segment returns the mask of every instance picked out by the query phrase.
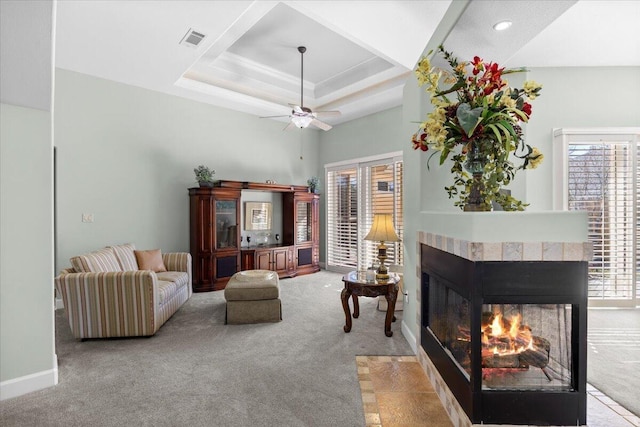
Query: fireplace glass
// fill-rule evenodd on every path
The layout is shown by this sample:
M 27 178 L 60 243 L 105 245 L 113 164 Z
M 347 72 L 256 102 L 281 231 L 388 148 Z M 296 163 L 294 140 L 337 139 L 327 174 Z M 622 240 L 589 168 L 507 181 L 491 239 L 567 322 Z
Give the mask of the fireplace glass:
M 482 304 L 480 333 L 482 376 L 482 390 L 547 390 L 564 391 L 573 389 L 571 375 L 571 305 L 563 304 Z M 429 282 L 428 327 L 450 357 L 469 381 L 472 374 L 471 355 L 472 342 L 470 301 L 431 276 Z
M 571 306 L 562 304 L 483 304 L 482 309 L 481 336 L 482 378 L 482 388 L 492 390 L 572 390 L 571 371 Z

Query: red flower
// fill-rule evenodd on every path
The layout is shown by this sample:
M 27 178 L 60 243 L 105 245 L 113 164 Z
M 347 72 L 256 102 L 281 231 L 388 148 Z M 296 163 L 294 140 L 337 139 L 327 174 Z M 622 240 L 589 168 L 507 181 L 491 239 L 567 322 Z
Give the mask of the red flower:
M 481 71 L 483 70 L 484 66 L 483 60 L 479 57 L 478 56 L 474 56 L 474 58 L 472 62 L 473 67 L 473 74 L 476 75 Z
M 529 117 L 531 116 L 532 108 L 531 104 L 530 104 L 526 102 L 523 104 L 522 111 Z

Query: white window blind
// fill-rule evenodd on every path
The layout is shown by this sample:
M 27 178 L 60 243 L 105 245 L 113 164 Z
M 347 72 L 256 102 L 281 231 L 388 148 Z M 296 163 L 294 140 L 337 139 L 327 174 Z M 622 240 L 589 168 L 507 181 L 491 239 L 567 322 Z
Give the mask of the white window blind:
M 328 171 L 326 180 L 327 184 L 327 211 L 328 215 L 327 226 L 327 266 L 338 266 L 353 269 L 357 268 L 358 214 L 358 183 L 356 167 L 346 167 L 339 170 Z
M 599 136 L 572 135 L 565 144 L 566 172 L 566 205 L 569 210 L 579 210 L 586 211 L 588 215 L 588 231 L 589 239 L 593 246 L 593 259 L 589 262 L 588 273 L 589 282 L 588 293 L 591 305 L 636 305 L 640 300 L 640 276 L 638 278 L 640 246 L 639 240 L 640 228 L 639 210 L 640 176 L 638 169 L 638 157 L 640 153 L 640 144 L 637 137 L 628 138 Z
M 377 243 L 363 240 L 372 225 L 374 213 L 393 213 L 394 225 L 399 237 L 403 238 L 402 179 L 403 173 L 401 157 L 389 157 L 373 160 L 357 162 L 339 166 L 327 167 L 327 269 L 338 271 L 365 269 L 377 263 Z M 388 247 L 386 265 L 403 264 L 402 242 L 396 243 L 387 243 Z

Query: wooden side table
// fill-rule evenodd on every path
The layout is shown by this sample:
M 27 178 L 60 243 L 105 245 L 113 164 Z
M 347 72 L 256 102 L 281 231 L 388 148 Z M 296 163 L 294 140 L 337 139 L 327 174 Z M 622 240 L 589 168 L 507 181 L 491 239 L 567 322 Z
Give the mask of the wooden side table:
M 396 319 L 394 314 L 398 291 L 399 276 L 394 273 L 390 273 L 390 279 L 385 283 L 380 283 L 376 281 L 366 281 L 366 271 L 352 271 L 342 277 L 345 286 L 341 294 L 342 303 L 346 318 L 346 323 L 343 329 L 346 333 L 350 332 L 352 325 L 352 318 L 349 306 L 349 299 L 351 296 L 353 303 L 353 318 L 359 318 L 359 309 L 358 296 L 375 297 L 384 295 L 388 303 L 385 320 L 385 334 L 388 338 L 392 336 L 391 325 Z

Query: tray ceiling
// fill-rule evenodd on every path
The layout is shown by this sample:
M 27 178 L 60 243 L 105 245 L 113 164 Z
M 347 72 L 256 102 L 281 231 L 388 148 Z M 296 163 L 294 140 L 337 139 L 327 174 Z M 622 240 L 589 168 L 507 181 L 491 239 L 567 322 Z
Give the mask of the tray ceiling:
M 452 2 L 445 0 L 421 1 L 143 1 L 57 1 L 56 66 L 62 68 L 228 108 L 259 116 L 289 114 L 289 104 L 300 104 L 300 55 L 296 48 L 302 45 L 308 47 L 304 57 L 304 105 L 316 110 L 341 110 L 342 116 L 325 120 L 333 125 L 402 104 L 403 87 L 413 68 L 428 45 L 438 44 L 447 34 L 445 45 L 462 59 L 478 55 L 509 66 L 640 65 L 640 1 L 527 1 L 523 0 Z M 179 43 L 190 28 L 206 36 L 196 48 Z M 490 29 L 496 20 L 511 19 L 515 24 L 502 34 Z

